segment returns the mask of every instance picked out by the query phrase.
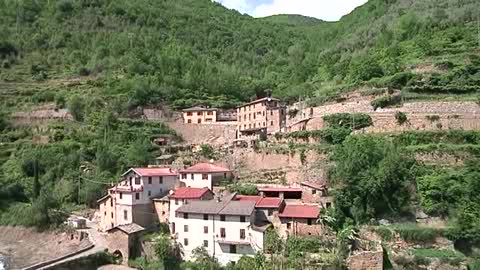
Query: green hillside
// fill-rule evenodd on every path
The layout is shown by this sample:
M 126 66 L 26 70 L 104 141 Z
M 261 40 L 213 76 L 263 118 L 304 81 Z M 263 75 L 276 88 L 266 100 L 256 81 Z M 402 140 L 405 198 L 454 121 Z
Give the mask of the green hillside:
M 475 98 L 478 93 L 477 86 L 466 92 L 452 90 L 453 86 L 478 85 L 478 31 L 475 19 L 480 9 L 474 0 L 435 1 L 431 0 L 372 0 L 335 23 L 319 22 L 315 19 L 298 16 L 275 16 L 264 19 L 256 19 L 225 8 L 208 0 L 124 1 L 99 0 L 25 1 L 6 0 L 0 3 L 0 56 L 2 64 L 0 79 L 11 82 L 46 81 L 83 76 L 92 81 L 91 86 L 73 90 L 47 86 L 41 95 L 70 95 L 74 93 L 90 93 L 111 103 L 127 105 L 117 110 L 124 111 L 134 106 L 166 102 L 179 109 L 200 103 L 221 107 L 231 107 L 252 97 L 265 95 L 266 90 L 273 90 L 274 95 L 293 101 L 300 97 L 314 97 L 313 101 L 318 103 L 361 85 L 390 86 L 397 88 L 421 83 L 423 88 L 407 95 L 416 98 L 432 98 L 432 94 L 458 94 L 456 98 Z M 421 77 L 408 73 L 415 64 L 431 63 L 442 68 L 441 73 Z M 8 100 L 7 107 L 18 107 L 17 100 Z M 21 102 L 39 101 L 22 99 Z

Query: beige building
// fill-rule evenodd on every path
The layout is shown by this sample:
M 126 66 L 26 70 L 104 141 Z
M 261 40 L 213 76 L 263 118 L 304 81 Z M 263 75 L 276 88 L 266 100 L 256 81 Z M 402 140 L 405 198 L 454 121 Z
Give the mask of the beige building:
M 151 226 L 156 218 L 153 209 L 152 198 L 162 197 L 178 185 L 178 173 L 170 168 L 132 168 L 122 175 L 123 180 L 113 187 L 108 190 L 108 194 L 104 197 L 98 200 L 101 219 L 100 224 L 101 229 L 104 231 L 120 225 L 135 223 L 141 226 L 146 227 Z
M 216 123 L 217 121 L 217 114 L 218 110 L 214 108 L 210 108 L 198 106 L 194 107 L 186 109 L 185 108 L 182 112 L 183 118 L 185 124 L 201 124 Z
M 259 251 L 263 250 L 264 242 L 264 233 L 268 225 L 261 225 L 255 222 L 255 201 L 244 201 L 232 200 L 234 195 L 227 198 L 204 201 L 193 201 L 178 208 L 171 222 L 172 226 L 171 232 L 174 236 L 176 240 L 183 248 L 185 259 L 191 259 L 193 250 L 198 247 L 202 247 L 206 249 L 209 254 L 218 260 L 220 264 L 225 265 L 232 261 L 236 262 L 244 255 L 254 256 Z
M 207 188 L 211 190 L 215 186 L 217 186 L 220 182 L 233 176 L 231 171 L 227 168 L 217 165 L 209 163 L 199 163 L 180 171 L 180 182 L 187 187 L 202 188 Z
M 286 107 L 282 105 L 278 99 L 266 97 L 242 105 L 237 108 L 237 138 L 257 138 L 260 136 L 264 136 L 281 131 L 286 126 Z

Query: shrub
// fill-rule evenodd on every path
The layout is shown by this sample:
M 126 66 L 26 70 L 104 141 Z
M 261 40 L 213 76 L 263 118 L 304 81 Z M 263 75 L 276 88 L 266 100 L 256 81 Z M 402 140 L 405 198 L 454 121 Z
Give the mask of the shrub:
M 402 103 L 401 102 L 401 96 L 399 95 L 387 95 L 378 98 L 372 101 L 371 104 L 375 110 L 378 108 L 384 108 L 390 106 L 391 106 Z
M 413 73 L 409 72 L 402 72 L 394 75 L 388 80 L 387 81 L 385 86 L 386 86 L 391 88 L 400 89 L 407 85 L 411 80 L 415 78 L 415 76 Z
M 377 226 L 379 227 L 375 227 L 374 230 L 382 239 L 382 240 L 387 241 L 391 241 L 393 238 L 393 232 L 388 228 L 384 226 Z
M 443 236 L 443 231 L 438 229 L 430 228 L 426 228 L 418 227 L 414 225 L 399 225 L 394 230 L 399 234 L 401 238 L 408 242 L 412 242 L 425 243 L 432 242 L 439 236 Z
M 399 125 L 402 125 L 408 121 L 407 115 L 405 113 L 398 111 L 397 113 L 396 111 L 395 118 L 396 120 Z
M 90 75 L 90 70 L 85 67 L 80 67 L 78 71 L 79 76 L 86 76 Z
M 373 123 L 372 119 L 369 114 L 361 113 L 338 113 L 334 114 L 323 116 L 323 120 L 327 123 L 329 127 L 334 128 L 345 128 L 354 130 L 364 128 L 372 125 Z
M 420 256 L 414 256 L 413 259 L 413 263 L 416 265 L 423 265 L 425 266 L 430 264 L 431 262 L 431 260 L 429 258 Z
M 242 195 L 255 195 L 258 193 L 256 185 L 252 184 L 237 184 L 239 183 L 228 186 L 228 190 L 231 192 L 236 192 Z
M 71 114 L 76 121 L 83 121 L 84 117 L 85 104 L 83 99 L 80 96 L 76 95 L 71 98 L 68 103 L 68 109 Z

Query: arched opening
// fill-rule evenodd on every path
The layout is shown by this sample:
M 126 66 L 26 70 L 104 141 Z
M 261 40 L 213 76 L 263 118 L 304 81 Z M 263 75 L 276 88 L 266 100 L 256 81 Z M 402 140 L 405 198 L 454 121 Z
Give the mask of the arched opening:
M 121 264 L 123 261 L 123 255 L 120 250 L 115 250 L 113 253 L 114 256 L 119 264 Z

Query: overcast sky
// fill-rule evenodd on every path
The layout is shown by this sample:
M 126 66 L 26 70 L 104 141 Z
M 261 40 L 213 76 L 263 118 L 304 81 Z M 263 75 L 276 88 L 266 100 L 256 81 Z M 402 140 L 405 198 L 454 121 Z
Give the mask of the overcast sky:
M 212 0 L 223 4 L 226 8 L 235 9 L 242 13 L 246 13 L 255 17 L 262 17 L 279 14 L 298 14 L 317 18 L 328 21 L 335 21 L 340 19 L 344 15 L 348 14 L 355 8 L 367 2 L 367 0 Z

